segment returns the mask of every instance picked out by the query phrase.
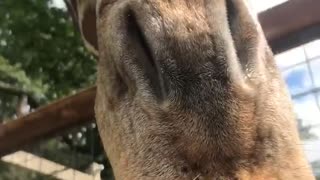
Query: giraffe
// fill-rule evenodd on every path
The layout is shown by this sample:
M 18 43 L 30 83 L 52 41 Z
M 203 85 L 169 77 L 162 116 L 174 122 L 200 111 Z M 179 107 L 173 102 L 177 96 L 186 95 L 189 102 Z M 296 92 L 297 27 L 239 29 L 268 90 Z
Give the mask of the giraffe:
M 110 161 L 116 179 L 125 180 L 146 179 L 207 180 L 211 179 L 224 180 L 235 179 L 252 180 L 275 179 L 283 180 L 306 179 L 310 180 L 314 178 L 301 147 L 290 97 L 275 63 L 274 58 L 256 16 L 250 9 L 247 0 L 65 0 L 82 35 L 86 47 L 98 57 L 97 95 L 95 109 L 97 123 L 105 151 Z

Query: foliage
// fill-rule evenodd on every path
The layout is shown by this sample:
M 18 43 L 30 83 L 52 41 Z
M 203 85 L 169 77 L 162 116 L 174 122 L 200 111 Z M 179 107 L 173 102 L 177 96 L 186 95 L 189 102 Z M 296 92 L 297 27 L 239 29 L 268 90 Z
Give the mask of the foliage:
M 303 126 L 303 120 L 298 118 L 296 118 L 300 137 L 303 140 L 314 140 L 318 139 L 317 135 L 316 135 L 311 132 L 312 128 L 315 128 L 315 125 L 307 125 Z
M 33 82 L 37 82 L 41 89 L 45 90 L 45 95 L 48 100 L 52 100 L 70 94 L 73 90 L 93 84 L 95 77 L 95 64 L 94 57 L 89 54 L 83 46 L 80 38 L 69 19 L 69 15 L 63 10 L 51 7 L 50 9 L 48 0 L 17 1 L 13 0 L 1 0 L 0 5 L 0 54 L 10 61 L 10 64 L 23 70 Z
M 25 72 L 20 68 L 21 67 L 11 65 L 7 60 L 0 56 L 0 90 L 4 91 L 9 94 L 13 94 L 17 95 L 21 94 L 25 94 L 30 97 L 30 101 L 31 100 L 36 104 L 40 104 L 41 102 L 45 102 L 46 100 L 44 95 L 48 88 L 40 81 L 34 81 L 26 76 Z
M 31 0 L 27 1 L 11 0 L 0 0 L 0 119 L 12 119 L 16 112 L 16 108 L 23 95 L 28 96 L 28 100 L 32 108 L 36 108 L 43 105 L 70 94 L 76 93 L 77 90 L 93 85 L 95 81 L 95 58 L 87 52 L 78 33 L 75 29 L 68 13 L 65 9 L 53 8 L 51 0 Z M 102 163 L 105 163 L 106 168 L 104 172 L 109 178 L 111 169 L 103 153 L 98 134 L 96 130 L 90 132 L 82 132 L 78 129 L 73 132 L 82 134 L 80 138 L 74 136 L 71 138 L 67 135 L 57 139 L 50 140 L 40 146 L 38 153 L 57 162 L 82 170 L 87 166 L 94 161 Z M 71 155 L 75 155 L 80 161 L 73 165 L 69 162 Z M 3 164 L 0 168 L 1 172 L 7 171 L 6 175 L 11 172 L 10 168 L 5 168 Z M 14 176 L 27 177 L 24 172 L 19 170 Z M 3 173 L 0 173 L 0 179 L 5 179 Z M 92 145 L 95 145 L 93 153 L 92 151 Z

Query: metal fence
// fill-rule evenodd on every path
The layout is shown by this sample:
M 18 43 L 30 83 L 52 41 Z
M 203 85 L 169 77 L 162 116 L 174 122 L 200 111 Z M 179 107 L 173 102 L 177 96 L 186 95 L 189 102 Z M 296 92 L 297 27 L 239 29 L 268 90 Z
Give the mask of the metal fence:
M 111 179 L 112 176 L 110 167 L 104 155 L 95 123 L 91 123 L 86 125 L 77 127 L 54 138 L 52 138 L 43 142 L 26 147 L 19 151 L 2 157 L 2 161 L 0 164 L 0 179 L 5 180 L 45 180 L 49 179 L 56 180 L 54 179 L 71 180 L 101 180 L 100 175 L 102 171 L 106 171 L 111 175 L 106 174 L 104 179 Z

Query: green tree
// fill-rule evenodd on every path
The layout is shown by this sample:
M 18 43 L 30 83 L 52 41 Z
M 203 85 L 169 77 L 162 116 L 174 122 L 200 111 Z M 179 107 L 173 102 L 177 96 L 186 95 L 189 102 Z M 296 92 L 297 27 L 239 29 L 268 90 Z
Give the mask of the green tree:
M 52 4 L 52 0 L 31 0 L 27 1 L 15 0 L 0 0 L 0 120 L 11 119 L 17 112 L 17 107 L 24 96 L 28 97 L 31 108 L 35 108 L 76 92 L 80 89 L 93 85 L 95 81 L 95 75 L 96 69 L 94 56 L 87 52 L 78 33 L 75 29 L 67 11 L 63 9 L 55 8 Z M 103 162 L 107 165 L 104 173 L 107 177 L 111 177 L 110 172 L 110 168 L 104 155 L 100 143 L 99 136 L 96 129 L 85 132 L 77 130 L 73 133 L 81 133 L 81 137 L 73 136 L 69 138 L 68 134 L 58 139 L 49 141 L 40 148 L 45 156 L 66 165 L 72 165 L 66 161 L 69 152 L 75 152 L 81 155 L 83 161 L 74 165 L 76 169 L 83 169 L 93 161 Z M 64 152 L 57 156 L 58 150 Z M 93 158 L 84 158 L 94 154 Z M 92 143 L 96 146 L 92 149 Z
M 46 97 L 49 101 L 66 95 L 77 89 L 93 84 L 95 79 L 95 64 L 94 57 L 89 54 L 82 45 L 82 42 L 75 30 L 67 12 L 61 9 L 54 8 L 49 6 L 50 0 L 35 0 L 29 1 L 7 0 L 0 1 L 0 54 L 10 61 L 10 64 L 23 70 L 28 77 L 39 84 L 43 89 Z

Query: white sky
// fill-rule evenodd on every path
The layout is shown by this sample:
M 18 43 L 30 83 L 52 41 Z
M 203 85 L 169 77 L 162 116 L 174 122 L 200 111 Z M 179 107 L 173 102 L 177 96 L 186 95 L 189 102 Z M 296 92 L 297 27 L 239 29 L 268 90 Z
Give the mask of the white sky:
M 303 144 L 303 148 L 304 146 L 305 153 L 309 162 L 315 162 L 320 160 L 320 140 L 315 140 L 317 141 L 305 141 Z
M 58 8 L 60 8 L 65 9 L 66 7 L 64 0 L 52 0 L 52 5 Z
M 255 10 L 255 11 L 259 12 L 263 11 L 272 7 L 283 3 L 287 1 L 288 0 L 249 0 L 252 6 Z

